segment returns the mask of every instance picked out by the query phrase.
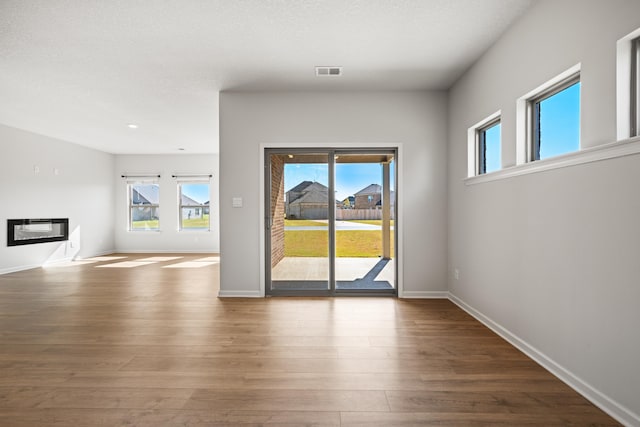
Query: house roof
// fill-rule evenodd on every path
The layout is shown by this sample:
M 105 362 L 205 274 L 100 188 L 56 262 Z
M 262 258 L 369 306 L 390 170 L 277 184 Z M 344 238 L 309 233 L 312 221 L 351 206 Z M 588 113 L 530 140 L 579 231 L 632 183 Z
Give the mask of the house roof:
M 292 192 L 301 192 L 313 183 L 312 181 L 305 181 L 307 180 L 303 181 L 294 187 L 290 189 L 287 193 Z
M 154 184 L 147 185 L 138 185 L 134 186 L 132 190 L 133 194 L 133 200 L 134 204 L 159 204 L 159 186 Z
M 324 201 L 326 202 L 327 195 L 328 191 L 327 187 L 317 182 L 304 181 L 299 184 L 287 192 L 287 199 L 290 204 L 294 202 L 299 201 L 306 195 L 311 194 L 320 194 Z M 312 199 L 308 198 L 304 200 L 306 202 Z
M 312 192 L 307 192 L 302 195 L 294 200 L 289 202 L 291 204 L 309 203 L 320 204 L 327 204 L 327 192 L 311 191 Z
M 371 184 L 365 188 L 354 194 L 357 195 L 380 194 L 382 190 L 382 187 L 378 184 Z
M 328 187 L 324 186 L 324 185 L 317 182 L 309 181 L 305 180 L 291 189 L 286 193 L 293 192 L 316 191 L 328 191 Z
M 181 204 L 184 205 L 200 205 L 202 204 L 193 199 L 183 194 L 181 196 Z M 207 203 L 204 204 L 208 204 L 208 201 Z

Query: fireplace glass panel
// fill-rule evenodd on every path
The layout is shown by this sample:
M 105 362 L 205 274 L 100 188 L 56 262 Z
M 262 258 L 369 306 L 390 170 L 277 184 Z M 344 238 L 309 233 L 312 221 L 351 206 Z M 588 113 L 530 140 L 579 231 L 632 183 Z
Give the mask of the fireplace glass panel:
M 30 244 L 68 240 L 68 219 L 59 219 L 26 219 L 8 220 L 8 246 L 13 246 Z

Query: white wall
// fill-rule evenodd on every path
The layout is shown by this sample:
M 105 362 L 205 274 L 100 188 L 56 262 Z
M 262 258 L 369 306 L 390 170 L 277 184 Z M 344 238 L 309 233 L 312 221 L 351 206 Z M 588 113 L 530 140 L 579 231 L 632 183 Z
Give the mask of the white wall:
M 291 143 L 307 146 L 315 144 L 333 144 L 356 143 L 365 146 L 371 143 L 402 144 L 404 157 L 399 161 L 399 169 L 404 175 L 402 198 L 404 210 L 403 226 L 405 231 L 403 253 L 405 295 L 425 296 L 434 291 L 446 292 L 446 93 L 412 93 L 392 92 L 368 93 L 222 93 L 220 97 L 220 171 L 222 184 L 220 191 L 221 217 L 221 295 L 259 295 L 260 285 L 260 195 L 260 143 Z M 244 208 L 231 208 L 232 197 L 243 197 Z
M 175 155 L 116 155 L 114 176 L 115 182 L 115 241 L 116 249 L 121 252 L 219 252 L 219 215 L 218 192 L 219 185 L 218 156 L 211 154 L 177 154 Z M 124 174 L 160 174 L 160 231 L 128 231 L 128 198 L 126 181 L 120 177 Z M 178 231 L 179 215 L 177 181 L 171 176 L 177 174 L 213 174 L 210 184 L 210 223 L 211 231 Z
M 7 219 L 34 218 L 69 218 L 69 228 L 70 240 L 66 242 L 54 242 L 22 246 L 8 247 L 5 240 L 0 245 L 0 273 L 41 266 L 45 263 L 75 257 L 87 257 L 112 251 L 114 247 L 113 230 L 113 170 L 114 160 L 112 155 L 40 135 L 0 125 L 0 144 L 3 163 L 0 169 L 0 237 L 6 239 L 7 233 Z M 37 165 L 39 173 L 33 171 Z
M 515 165 L 515 121 L 516 99 L 578 62 L 582 63 L 581 143 L 584 148 L 616 141 L 616 99 L 616 41 L 640 26 L 640 1 L 620 1 L 550 0 L 539 2 L 496 43 L 449 92 L 449 287 L 452 294 L 526 345 L 559 372 L 566 368 L 565 378 L 628 424 L 640 425 L 640 331 L 640 311 L 637 306 L 640 299 L 640 192 L 640 156 L 631 156 L 467 186 L 463 183 L 467 170 L 467 128 L 495 111 L 502 109 L 503 161 L 505 166 Z M 460 270 L 459 281 L 453 278 L 453 268 Z

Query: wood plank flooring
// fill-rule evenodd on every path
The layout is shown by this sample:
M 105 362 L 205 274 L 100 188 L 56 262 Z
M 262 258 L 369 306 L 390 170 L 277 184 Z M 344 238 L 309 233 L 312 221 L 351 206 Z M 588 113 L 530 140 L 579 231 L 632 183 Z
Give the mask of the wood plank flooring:
M 375 426 L 512 426 L 619 425 L 603 412 L 447 300 L 399 300 L 391 298 L 304 298 L 218 299 L 218 258 L 210 255 L 117 255 L 0 276 L 0 426 Z

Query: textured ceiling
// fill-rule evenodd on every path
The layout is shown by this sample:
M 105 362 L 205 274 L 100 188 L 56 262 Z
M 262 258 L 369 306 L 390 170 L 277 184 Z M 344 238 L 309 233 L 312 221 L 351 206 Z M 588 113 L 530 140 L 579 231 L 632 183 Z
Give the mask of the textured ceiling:
M 0 11 L 0 123 L 65 140 L 112 153 L 176 153 L 181 146 L 188 153 L 215 153 L 218 149 L 218 92 L 222 90 L 409 90 L 447 89 L 531 4 L 530 0 L 121 0 L 1 0 Z M 344 67 L 344 76 L 337 78 L 319 78 L 314 75 L 315 65 L 335 65 Z M 138 129 L 127 128 L 128 123 L 138 124 Z

